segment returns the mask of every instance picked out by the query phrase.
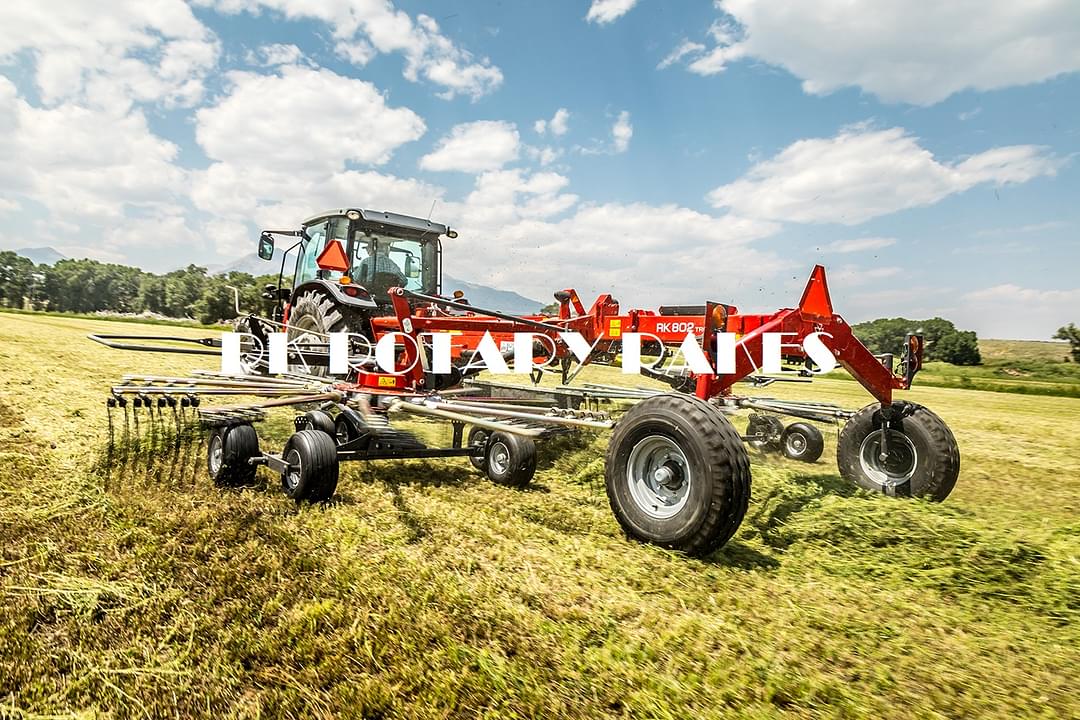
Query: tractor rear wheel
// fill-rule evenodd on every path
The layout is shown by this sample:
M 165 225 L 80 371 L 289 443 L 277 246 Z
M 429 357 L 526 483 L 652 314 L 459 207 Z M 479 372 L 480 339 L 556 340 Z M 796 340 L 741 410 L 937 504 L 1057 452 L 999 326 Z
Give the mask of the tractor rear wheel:
M 222 486 L 238 486 L 250 484 L 255 480 L 256 466 L 250 464 L 249 460 L 260 455 L 257 433 L 251 425 L 243 424 L 229 427 L 225 426 L 214 428 L 208 442 L 208 474 L 215 483 Z
M 738 432 L 717 408 L 693 396 L 684 394 L 663 394 L 646 399 L 631 408 L 616 425 L 606 455 L 605 484 L 612 511 L 628 537 L 699 556 L 707 555 L 724 544 L 736 531 L 746 512 L 750 494 L 751 475 L 748 455 Z
M 819 429 L 807 423 L 798 422 L 790 425 L 783 431 L 780 440 L 780 447 L 783 454 L 787 458 L 804 462 L 812 463 L 818 460 L 824 451 L 824 437 Z
M 881 405 L 876 403 L 860 409 L 843 427 L 838 441 L 837 456 L 839 470 L 844 478 L 865 489 L 893 496 L 920 497 L 940 502 L 949 495 L 955 485 L 960 470 L 960 456 L 955 437 L 941 418 L 923 406 L 908 402 L 893 403 L 894 413 L 887 436 L 887 457 L 881 458 L 883 435 Z
M 287 442 L 282 454 L 284 461 L 290 465 L 289 469 L 282 473 L 281 481 L 284 492 L 290 497 L 298 501 L 305 500 L 316 502 L 328 500 L 335 492 L 339 475 L 339 466 L 336 447 L 333 437 L 319 430 L 306 429 L 294 433 Z
M 315 289 L 302 292 L 291 306 L 288 324 L 288 339 L 290 343 L 327 343 L 326 335 L 333 333 L 353 333 L 366 335 L 367 321 L 363 313 L 341 305 L 325 292 Z M 288 366 L 290 372 L 305 374 L 321 377 L 329 376 L 329 368 L 324 365 L 305 365 L 301 363 Z

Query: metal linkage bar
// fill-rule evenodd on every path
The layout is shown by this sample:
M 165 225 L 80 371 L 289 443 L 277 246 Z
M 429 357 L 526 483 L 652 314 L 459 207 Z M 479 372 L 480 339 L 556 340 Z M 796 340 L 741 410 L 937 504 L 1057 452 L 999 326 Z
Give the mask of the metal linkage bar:
M 540 414 L 533 412 L 523 412 L 487 406 L 475 406 L 463 403 L 428 400 L 424 403 L 426 407 L 466 415 L 474 415 L 511 418 L 529 421 L 544 424 L 551 424 L 593 428 L 598 429 L 610 429 L 614 424 L 609 420 L 587 419 L 583 417 L 564 416 L 547 414 Z

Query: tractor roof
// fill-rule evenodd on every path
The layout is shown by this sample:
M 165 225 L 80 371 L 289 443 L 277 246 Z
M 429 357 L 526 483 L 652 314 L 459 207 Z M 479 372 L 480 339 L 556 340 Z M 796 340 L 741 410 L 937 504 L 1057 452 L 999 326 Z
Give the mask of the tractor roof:
M 316 221 L 330 217 L 342 216 L 353 210 L 359 213 L 362 219 L 369 222 L 398 227 L 411 230 L 434 233 L 438 235 L 448 234 L 450 230 L 446 225 L 415 217 L 391 212 L 368 210 L 357 208 L 344 208 L 324 211 L 308 218 L 301 223 L 306 227 Z

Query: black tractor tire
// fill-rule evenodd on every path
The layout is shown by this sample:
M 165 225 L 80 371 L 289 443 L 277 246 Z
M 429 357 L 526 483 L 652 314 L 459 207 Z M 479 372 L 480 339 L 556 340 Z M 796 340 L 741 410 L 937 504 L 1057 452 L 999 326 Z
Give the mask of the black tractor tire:
M 523 488 L 527 486 L 535 474 L 537 460 L 535 443 L 532 439 L 506 432 L 496 431 L 488 438 L 484 461 L 488 478 L 495 484 L 515 488 Z
M 475 426 L 470 429 L 467 439 L 466 445 L 470 447 L 481 445 L 485 447 L 485 453 L 481 456 L 469 456 L 469 461 L 479 472 L 487 474 L 487 454 L 486 449 L 489 437 L 491 433 L 489 430 Z
M 633 406 L 617 423 L 606 453 L 605 482 L 610 507 L 628 537 L 697 556 L 707 555 L 726 543 L 738 528 L 746 512 L 750 496 L 751 476 L 748 453 L 739 434 L 721 410 L 691 395 L 676 393 L 653 396 Z
M 307 428 L 322 431 L 334 438 L 336 432 L 334 419 L 326 412 L 319 410 L 307 411 L 304 416 Z
M 208 472 L 212 480 L 220 486 L 239 486 L 251 484 L 255 478 L 257 468 L 248 461 L 260 455 L 258 437 L 254 427 L 248 424 L 242 424 L 229 427 L 224 426 L 213 428 L 208 444 Z
M 763 439 L 747 441 L 750 446 L 762 452 L 778 451 L 781 446 L 780 439 L 784 430 L 783 422 L 777 416 L 754 413 L 750 415 L 746 432 L 747 436 L 753 436 L 761 434 L 766 435 Z
M 368 334 L 368 321 L 363 313 L 340 304 L 327 293 L 316 289 L 311 289 L 301 293 L 292 304 L 290 308 L 287 331 L 289 343 L 302 339 L 307 331 L 321 334 L 313 337 L 312 341 L 326 342 L 324 335 L 332 333 L 345 333 Z M 325 366 L 310 365 L 306 368 L 302 363 L 288 366 L 290 372 L 305 374 L 321 377 L 329 377 L 329 368 Z
M 821 456 L 824 449 L 824 437 L 820 430 L 814 426 L 804 422 L 797 422 L 788 426 L 781 435 L 780 444 L 781 451 L 786 458 L 814 464 Z
M 336 447 L 333 437 L 319 430 L 306 429 L 294 433 L 287 442 L 282 454 L 283 459 L 293 467 L 282 473 L 281 480 L 283 491 L 290 497 L 297 501 L 306 500 L 313 502 L 325 501 L 332 497 L 336 489 L 339 476 L 339 466 Z
M 954 488 L 960 469 L 960 454 L 954 435 L 941 418 L 923 406 L 909 402 L 896 402 L 888 438 L 889 458 L 882 462 L 879 455 L 882 432 L 882 412 L 880 404 L 875 403 L 860 410 L 844 425 L 839 437 L 837 449 L 838 466 L 842 476 L 859 487 L 892 496 L 925 498 L 934 501 L 943 501 Z

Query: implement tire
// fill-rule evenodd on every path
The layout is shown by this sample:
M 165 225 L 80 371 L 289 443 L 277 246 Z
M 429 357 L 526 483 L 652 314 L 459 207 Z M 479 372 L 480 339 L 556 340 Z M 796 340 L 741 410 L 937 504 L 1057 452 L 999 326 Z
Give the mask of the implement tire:
M 846 479 L 862 488 L 892 496 L 925 498 L 934 501 L 942 501 L 950 494 L 957 480 L 960 467 L 960 453 L 954 436 L 942 419 L 923 406 L 908 402 L 895 402 L 895 415 L 888 435 L 889 458 L 882 462 L 879 455 L 882 432 L 882 414 L 880 404 L 874 403 L 858 411 L 843 427 L 838 441 L 837 458 L 840 473 Z
M 208 442 L 208 472 L 212 480 L 218 485 L 232 487 L 252 484 L 256 475 L 256 466 L 249 463 L 249 459 L 260 455 L 257 433 L 252 425 L 248 424 L 214 427 Z
M 336 445 L 333 437 L 319 430 L 306 429 L 294 433 L 288 440 L 281 456 L 291 467 L 281 475 L 282 488 L 287 495 L 297 501 L 305 500 L 316 502 L 328 500 L 335 492 L 339 475 L 339 468 Z
M 727 542 L 739 526 L 747 510 L 751 483 L 749 459 L 739 433 L 717 408 L 693 396 L 684 394 L 656 395 L 635 405 L 620 419 L 614 431 L 606 453 L 605 482 L 609 502 L 616 519 L 629 537 L 696 556 L 707 555 Z
M 824 437 L 819 429 L 807 423 L 798 422 L 790 425 L 783 431 L 780 441 L 781 451 L 786 458 L 814 464 L 821 456 L 824 449 Z

